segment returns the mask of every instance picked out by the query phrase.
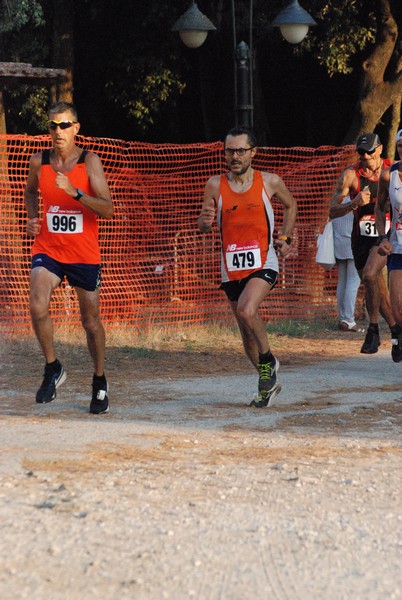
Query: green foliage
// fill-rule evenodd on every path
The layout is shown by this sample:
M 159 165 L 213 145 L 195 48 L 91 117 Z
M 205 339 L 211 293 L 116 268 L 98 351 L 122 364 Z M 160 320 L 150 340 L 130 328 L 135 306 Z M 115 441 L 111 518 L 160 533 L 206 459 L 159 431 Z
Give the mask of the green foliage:
M 48 108 L 49 100 L 48 89 L 41 87 L 32 89 L 32 88 L 27 89 L 27 94 L 19 112 L 19 116 L 30 124 L 34 129 L 38 129 L 40 131 L 47 132 Z
M 45 33 L 45 22 L 41 4 L 36 0 L 0 0 L 0 56 L 2 61 L 9 62 L 27 62 L 41 67 L 49 54 L 49 41 Z
M 185 84 L 180 81 L 179 77 L 172 72 L 172 70 L 162 64 L 150 72 L 142 72 L 131 86 L 127 87 L 127 81 L 124 87 L 119 87 L 119 82 L 113 81 L 108 82 L 106 86 L 109 96 L 119 103 L 121 107 L 125 109 L 128 117 L 135 120 L 138 127 L 144 131 L 154 124 L 158 117 L 164 105 L 168 104 L 173 105 L 175 96 L 184 90 Z
M 42 87 L 38 87 L 24 84 L 4 91 L 5 102 L 6 110 L 7 132 L 11 134 L 16 133 L 42 133 L 47 131 L 47 114 L 49 99 L 48 89 Z
M 363 8 L 361 0 L 320 0 L 311 11 L 318 25 L 300 48 L 301 52 L 312 51 L 320 65 L 325 67 L 330 77 L 336 74 L 350 74 L 353 70 L 352 59 L 359 53 L 365 50 L 375 41 L 376 29 L 376 23 L 373 0 L 366 0 Z
M 175 19 L 171 5 L 160 0 L 150 3 L 131 3 L 121 0 L 115 0 L 112 10 L 109 1 L 99 0 L 95 3 L 84 0 L 77 10 L 80 16 L 75 21 L 75 55 L 82 57 L 80 64 L 76 61 L 75 77 L 86 83 L 79 89 L 76 85 L 77 103 L 90 104 L 98 97 L 96 90 L 100 89 L 102 110 L 107 115 L 114 115 L 121 122 L 125 122 L 124 135 L 141 139 L 162 135 L 161 131 L 172 126 L 166 117 L 167 111 L 174 117 L 176 113 L 175 108 L 185 85 L 183 78 L 184 66 L 177 51 L 171 46 L 178 46 L 175 36 L 169 33 L 169 23 Z M 80 112 L 92 131 L 100 131 L 104 123 L 90 114 L 86 115 L 79 105 Z M 112 126 L 112 136 L 120 134 Z
M 34 28 L 44 24 L 44 18 L 41 3 L 37 0 L 0 0 L 0 32 L 18 31 L 27 24 L 31 24 Z
M 46 26 L 42 3 L 38 0 L 0 0 L 0 54 L 1 60 L 6 62 L 29 63 L 35 66 L 49 66 L 49 51 L 50 43 L 46 35 Z M 48 93 L 46 89 L 24 84 L 20 84 L 3 90 L 7 117 L 7 129 L 9 133 L 31 132 L 43 131 L 46 118 L 46 106 L 48 102 Z

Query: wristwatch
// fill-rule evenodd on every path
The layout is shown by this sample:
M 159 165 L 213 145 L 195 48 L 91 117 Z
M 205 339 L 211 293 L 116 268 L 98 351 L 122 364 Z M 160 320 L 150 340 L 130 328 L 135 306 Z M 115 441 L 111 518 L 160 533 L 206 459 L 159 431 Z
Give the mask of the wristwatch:
M 279 235 L 278 238 L 279 240 L 283 240 L 284 241 L 290 246 L 292 241 L 291 237 L 283 235 Z
M 84 192 L 82 190 L 78 188 L 77 191 L 77 192 L 76 196 L 72 197 L 75 198 L 73 199 L 79 201 L 84 194 Z

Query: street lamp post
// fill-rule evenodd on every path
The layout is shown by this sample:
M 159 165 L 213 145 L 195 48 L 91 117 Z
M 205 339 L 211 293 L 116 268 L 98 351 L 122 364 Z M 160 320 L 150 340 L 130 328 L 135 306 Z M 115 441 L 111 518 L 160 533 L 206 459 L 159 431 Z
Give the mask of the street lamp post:
M 249 21 L 249 46 L 242 40 L 237 46 L 236 37 L 235 8 L 235 1 L 231 0 L 234 48 L 234 74 L 235 118 L 236 126 L 241 125 L 252 127 L 254 110 L 253 101 L 253 81 L 252 74 L 253 52 L 252 32 L 253 18 L 253 0 L 250 0 Z M 282 35 L 286 41 L 292 44 L 300 43 L 307 35 L 309 27 L 317 24 L 309 13 L 300 6 L 298 0 L 292 0 L 288 6 L 282 10 L 272 23 L 273 27 L 279 27 Z M 209 31 L 216 31 L 215 27 L 209 19 L 199 11 L 196 2 L 192 0 L 191 7 L 176 21 L 171 31 L 177 31 L 185 45 L 191 48 L 198 48 L 204 43 Z
M 235 119 L 236 125 L 241 125 L 249 127 L 253 127 L 253 115 L 254 107 L 253 105 L 252 70 L 251 64 L 252 60 L 251 48 L 243 41 L 236 46 L 235 51 Z

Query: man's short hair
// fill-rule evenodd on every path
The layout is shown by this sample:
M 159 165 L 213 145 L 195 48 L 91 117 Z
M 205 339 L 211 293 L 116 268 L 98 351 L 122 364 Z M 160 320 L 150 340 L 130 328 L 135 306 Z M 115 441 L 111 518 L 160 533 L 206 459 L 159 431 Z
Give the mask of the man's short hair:
M 242 135 L 247 135 L 249 144 L 254 147 L 257 146 L 257 138 L 255 133 L 253 129 L 245 126 L 237 126 L 228 131 L 228 132 L 225 138 L 225 142 L 228 136 L 234 137 Z
M 78 116 L 76 107 L 71 103 L 63 101 L 59 101 L 54 103 L 53 103 L 49 109 L 49 113 L 48 111 L 49 117 L 51 114 L 60 113 L 67 112 L 67 111 L 71 112 L 75 121 L 78 121 Z

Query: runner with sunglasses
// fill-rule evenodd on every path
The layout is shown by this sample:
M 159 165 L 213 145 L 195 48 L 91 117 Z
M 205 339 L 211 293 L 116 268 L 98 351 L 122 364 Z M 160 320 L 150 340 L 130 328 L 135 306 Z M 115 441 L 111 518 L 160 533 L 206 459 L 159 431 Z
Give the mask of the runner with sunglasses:
M 261 304 L 278 281 L 278 260 L 274 246 L 274 215 L 271 201 L 274 196 L 284 207 L 282 231 L 275 244 L 281 256 L 286 257 L 291 249 L 291 236 L 297 213 L 296 202 L 280 177 L 272 173 L 258 171 L 252 168 L 252 161 L 257 152 L 257 142 L 253 131 L 244 127 L 231 129 L 225 138 L 224 153 L 229 173 L 211 177 L 206 184 L 203 203 L 197 225 L 202 233 L 210 232 L 216 215 L 222 243 L 221 258 L 222 289 L 226 294 L 238 325 L 242 337 L 245 353 L 259 374 L 257 399 L 251 402 L 251 406 L 266 407 L 281 390 L 277 377 L 279 362 L 271 353 L 266 326 L 258 312 Z
M 378 183 L 381 171 L 391 165 L 391 160 L 381 158 L 382 146 L 379 136 L 374 133 L 365 133 L 359 136 L 356 145 L 356 150 L 359 155 L 359 161 L 353 165 L 344 170 L 339 179 L 330 206 L 329 215 L 332 220 L 353 211 L 354 219 L 351 240 L 352 250 L 356 268 L 365 288 L 365 299 L 369 322 L 365 339 L 360 352 L 366 354 L 373 354 L 377 352 L 381 342 L 379 328 L 379 314 L 381 314 L 390 328 L 392 337 L 396 325 L 391 308 L 385 270 L 386 258 L 379 255 L 377 251 L 379 242 L 379 237 L 375 225 L 375 206 L 378 190 Z M 350 202 L 343 202 L 349 194 Z M 389 214 L 387 220 L 389 229 Z
M 48 125 L 52 147 L 31 157 L 24 196 L 28 218 L 26 229 L 28 236 L 33 237 L 30 288 L 30 311 L 33 328 L 46 361 L 43 381 L 36 395 L 36 403 L 48 403 L 56 398 L 56 389 L 66 380 L 66 374 L 56 355 L 52 322 L 49 312 L 50 301 L 54 291 L 65 278 L 75 290 L 78 298 L 82 324 L 85 329 L 88 347 L 94 366 L 90 412 L 94 414 L 101 414 L 109 411 L 108 386 L 104 372 L 105 332 L 99 315 L 99 299 L 101 276 L 100 252 L 98 240 L 97 217 L 112 218 L 114 210 L 108 186 L 99 156 L 77 146 L 74 140 L 80 129 L 75 106 L 69 103 L 59 102 L 50 107 Z M 43 200 L 43 206 L 39 207 L 39 189 Z

